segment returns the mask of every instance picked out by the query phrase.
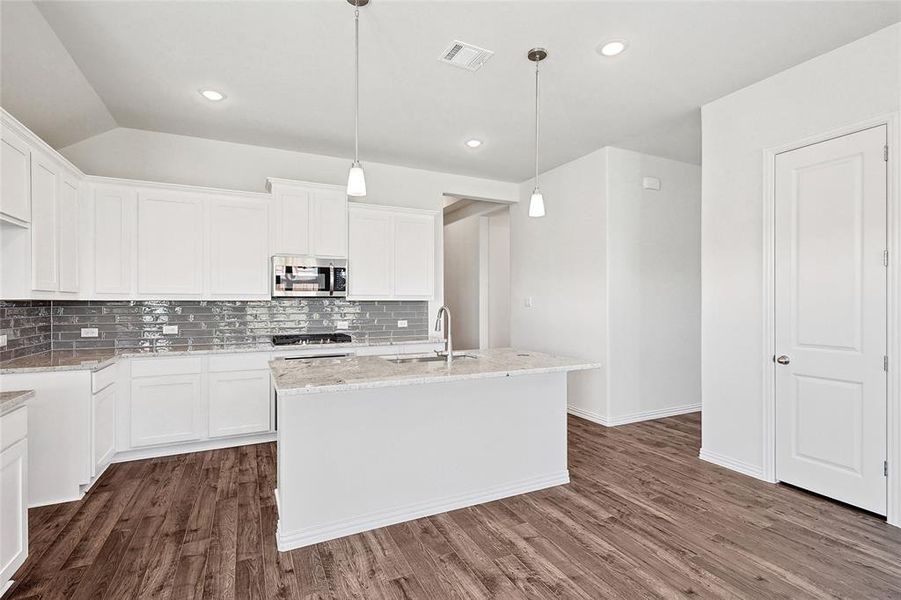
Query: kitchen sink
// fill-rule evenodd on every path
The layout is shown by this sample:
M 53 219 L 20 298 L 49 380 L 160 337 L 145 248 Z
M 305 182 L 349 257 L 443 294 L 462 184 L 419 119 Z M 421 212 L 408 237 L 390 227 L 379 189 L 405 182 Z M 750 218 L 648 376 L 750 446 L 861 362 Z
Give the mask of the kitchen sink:
M 402 357 L 387 358 L 383 359 L 396 364 L 419 363 L 446 362 L 447 358 L 444 356 L 439 356 L 434 356 Z M 476 356 L 463 354 L 459 355 L 455 354 L 453 358 L 454 361 L 479 358 Z

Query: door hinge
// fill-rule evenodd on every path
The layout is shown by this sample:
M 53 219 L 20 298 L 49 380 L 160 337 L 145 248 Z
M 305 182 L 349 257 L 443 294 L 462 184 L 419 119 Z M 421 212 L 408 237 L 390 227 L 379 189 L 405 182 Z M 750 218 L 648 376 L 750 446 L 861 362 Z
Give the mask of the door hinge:
M 888 462 L 886 461 L 884 461 L 884 476 L 888 477 Z
M 884 148 L 884 161 L 887 162 L 888 162 L 888 145 L 885 145 Z
M 888 359 L 887 355 L 884 355 L 883 365 L 884 369 L 884 371 L 888 372 Z
M 883 253 L 883 263 L 887 268 L 889 257 L 888 251 L 886 248 Z

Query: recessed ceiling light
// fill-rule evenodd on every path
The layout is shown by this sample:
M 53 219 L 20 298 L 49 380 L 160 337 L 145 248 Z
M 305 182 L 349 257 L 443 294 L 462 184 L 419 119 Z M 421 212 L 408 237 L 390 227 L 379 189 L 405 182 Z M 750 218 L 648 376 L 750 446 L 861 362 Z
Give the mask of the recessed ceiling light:
M 482 141 L 478 139 L 471 139 L 466 142 L 466 146 L 470 148 L 476 148 L 482 145 Z
M 627 43 L 623 40 L 612 40 L 607 42 L 606 42 L 599 46 L 597 52 L 604 56 L 609 57 L 617 56 L 627 49 Z
M 208 89 L 203 89 L 198 92 L 203 96 L 203 97 L 210 101 L 216 102 L 224 100 L 227 96 L 225 94 L 216 90 Z

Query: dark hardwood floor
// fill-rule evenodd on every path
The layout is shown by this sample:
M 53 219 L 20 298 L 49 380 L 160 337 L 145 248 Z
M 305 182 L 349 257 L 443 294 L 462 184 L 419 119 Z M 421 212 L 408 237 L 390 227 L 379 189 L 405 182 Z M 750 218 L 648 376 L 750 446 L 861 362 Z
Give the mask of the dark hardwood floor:
M 791 488 L 766 484 L 698 460 L 699 415 L 689 415 L 609 429 L 574 418 L 569 419 L 571 484 L 352 536 L 287 553 L 277 553 L 274 537 L 277 516 L 274 502 L 275 450 L 273 443 L 113 465 L 84 500 L 29 511 L 31 555 L 18 574 L 11 598 L 167 599 L 484 598 L 805 598 L 810 597 L 901 598 L 901 531 L 872 516 Z

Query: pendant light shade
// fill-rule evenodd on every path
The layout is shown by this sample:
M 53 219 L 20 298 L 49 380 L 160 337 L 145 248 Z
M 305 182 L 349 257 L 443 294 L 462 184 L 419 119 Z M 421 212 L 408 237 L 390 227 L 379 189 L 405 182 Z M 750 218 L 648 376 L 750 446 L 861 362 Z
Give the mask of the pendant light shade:
M 535 186 L 530 198 L 528 215 L 535 218 L 545 216 L 545 209 L 543 196 L 540 190 L 538 181 L 539 177 L 539 102 L 540 82 L 539 63 L 547 57 L 548 53 L 546 49 L 542 48 L 532 48 L 527 55 L 528 59 L 534 62 L 536 67 L 535 72 Z
M 352 197 L 362 197 L 366 196 L 365 172 L 359 160 L 359 7 L 367 5 L 370 0 L 347 0 L 354 8 L 355 42 L 355 107 L 354 111 L 355 145 L 354 160 L 349 171 L 346 194 Z
M 529 217 L 541 217 L 545 216 L 545 211 L 543 195 L 537 186 L 533 191 L 530 200 L 528 213 Z
M 346 195 L 353 197 L 362 197 L 366 196 L 366 189 L 365 174 L 362 165 L 358 162 L 354 162 L 349 171 Z

